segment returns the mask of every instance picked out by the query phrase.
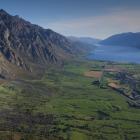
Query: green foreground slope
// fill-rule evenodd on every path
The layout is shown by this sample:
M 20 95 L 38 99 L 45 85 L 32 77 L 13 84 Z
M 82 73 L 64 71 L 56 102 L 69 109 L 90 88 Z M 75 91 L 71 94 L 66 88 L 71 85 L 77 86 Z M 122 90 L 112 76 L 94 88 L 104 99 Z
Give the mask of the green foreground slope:
M 66 140 L 140 140 L 140 108 L 131 107 L 128 103 L 128 98 L 124 96 L 110 88 L 106 86 L 103 88 L 92 84 L 93 80 L 97 80 L 96 79 L 84 76 L 84 72 L 88 71 L 94 68 L 95 69 L 101 70 L 103 65 L 113 65 L 106 62 L 80 62 L 77 61 L 69 63 L 65 63 L 63 69 L 50 68 L 41 80 L 37 80 L 11 81 L 7 81 L 3 82 L 0 86 L 0 140 L 59 140 L 57 139 Z M 127 64 L 129 65 L 117 64 L 121 67 L 126 68 L 132 72 L 135 70 L 138 74 L 140 70 L 140 65 L 135 65 Z

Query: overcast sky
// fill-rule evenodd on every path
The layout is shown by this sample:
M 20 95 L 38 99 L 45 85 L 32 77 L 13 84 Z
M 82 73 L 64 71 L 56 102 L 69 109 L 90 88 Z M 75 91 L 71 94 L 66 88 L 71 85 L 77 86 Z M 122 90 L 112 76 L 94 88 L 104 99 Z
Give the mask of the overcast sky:
M 140 0 L 0 0 L 0 8 L 5 10 L 13 15 L 19 15 L 32 23 L 37 24 L 46 28 L 50 28 L 57 32 L 58 32 L 64 35 L 71 36 L 82 36 L 98 38 L 102 39 L 114 34 L 118 33 L 127 32 L 140 32 Z

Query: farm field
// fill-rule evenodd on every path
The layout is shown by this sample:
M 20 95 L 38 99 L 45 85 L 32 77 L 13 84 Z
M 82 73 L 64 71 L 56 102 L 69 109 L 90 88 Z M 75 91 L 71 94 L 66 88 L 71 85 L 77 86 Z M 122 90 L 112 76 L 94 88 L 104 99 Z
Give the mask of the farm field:
M 127 75 L 134 80 L 139 81 L 140 76 L 140 65 L 105 62 L 101 61 L 78 61 L 65 62 L 62 68 L 49 67 L 44 76 L 39 80 L 27 80 L 1 81 L 0 84 L 0 140 L 133 140 L 140 140 L 140 118 L 139 97 L 139 89 L 140 91 L 139 82 L 136 86 L 137 93 L 135 96 L 131 94 L 131 89 L 134 87 L 129 83 L 124 82 Z M 124 93 L 117 90 L 111 85 L 116 85 L 124 91 Z M 123 73 L 128 73 L 122 80 L 119 76 Z

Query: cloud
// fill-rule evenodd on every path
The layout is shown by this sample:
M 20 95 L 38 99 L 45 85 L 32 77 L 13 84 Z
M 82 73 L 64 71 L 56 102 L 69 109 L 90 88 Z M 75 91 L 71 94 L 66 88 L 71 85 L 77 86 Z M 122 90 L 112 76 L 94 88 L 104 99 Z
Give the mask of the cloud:
M 105 38 L 113 34 L 124 32 L 139 32 L 140 30 L 140 10 L 119 9 L 113 9 L 110 13 L 106 13 L 105 15 L 96 16 L 77 18 L 78 19 L 64 20 L 58 21 L 47 24 L 47 27 L 48 27 L 56 31 L 65 35 L 85 36 L 89 36 L 99 38 Z M 45 27 L 46 25 L 41 25 Z

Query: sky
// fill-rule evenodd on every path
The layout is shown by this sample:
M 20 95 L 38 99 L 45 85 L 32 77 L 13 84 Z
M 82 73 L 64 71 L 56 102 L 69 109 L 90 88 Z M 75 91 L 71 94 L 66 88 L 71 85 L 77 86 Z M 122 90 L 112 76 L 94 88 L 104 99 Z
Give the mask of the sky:
M 125 32 L 140 32 L 140 0 L 0 0 L 0 9 L 4 9 L 9 13 L 13 15 L 18 15 L 23 18 L 35 24 L 37 24 L 45 28 L 49 28 L 55 31 L 67 36 L 88 37 L 92 37 L 102 39 L 106 38 L 114 34 Z

